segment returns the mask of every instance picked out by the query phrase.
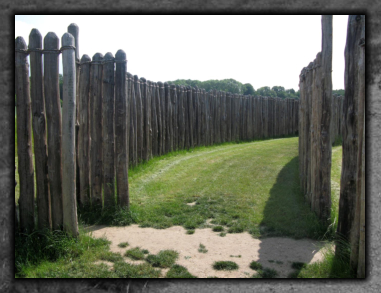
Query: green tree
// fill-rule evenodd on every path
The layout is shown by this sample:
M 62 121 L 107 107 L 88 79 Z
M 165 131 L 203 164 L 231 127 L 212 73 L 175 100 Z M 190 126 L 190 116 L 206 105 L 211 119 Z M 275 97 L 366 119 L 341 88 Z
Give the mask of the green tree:
M 243 94 L 246 95 L 255 95 L 255 90 L 253 86 L 251 84 L 247 83 L 243 85 Z
M 336 95 L 344 96 L 345 94 L 345 90 L 344 89 L 341 89 L 337 90 L 333 90 L 332 93 Z
M 268 97 L 276 97 L 276 93 L 267 86 L 263 87 L 262 87 L 258 89 L 257 90 L 258 95 Z

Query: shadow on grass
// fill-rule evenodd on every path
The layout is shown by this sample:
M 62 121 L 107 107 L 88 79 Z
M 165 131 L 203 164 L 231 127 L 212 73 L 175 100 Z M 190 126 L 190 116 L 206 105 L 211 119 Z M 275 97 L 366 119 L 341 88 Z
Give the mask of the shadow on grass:
M 277 177 L 276 182 L 270 190 L 270 196 L 263 211 L 263 219 L 259 228 L 260 229 L 261 241 L 259 253 L 259 263 L 272 269 L 278 270 L 282 259 L 282 266 L 287 266 L 291 269 L 292 263 L 308 263 L 312 260 L 314 256 L 322 247 L 321 243 L 312 240 L 321 240 L 327 228 L 322 225 L 306 203 L 299 187 L 299 176 L 298 157 L 294 157 L 282 168 Z

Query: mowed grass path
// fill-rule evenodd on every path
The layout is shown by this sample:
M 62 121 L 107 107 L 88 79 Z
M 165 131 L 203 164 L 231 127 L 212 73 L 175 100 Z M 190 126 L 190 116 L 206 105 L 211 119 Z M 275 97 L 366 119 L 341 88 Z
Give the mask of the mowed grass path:
M 279 236 L 319 238 L 325 233 L 325 228 L 320 225 L 317 219 L 306 204 L 299 188 L 298 167 L 298 137 L 259 141 L 239 144 L 231 144 L 197 149 L 190 152 L 182 152 L 178 154 L 155 159 L 130 171 L 129 175 L 131 208 L 133 219 L 143 227 L 165 228 L 175 225 L 180 225 L 190 230 L 208 226 L 207 219 L 211 224 L 223 226 L 226 233 L 236 233 L 247 231 L 256 237 L 263 236 Z M 189 203 L 196 203 L 192 207 Z

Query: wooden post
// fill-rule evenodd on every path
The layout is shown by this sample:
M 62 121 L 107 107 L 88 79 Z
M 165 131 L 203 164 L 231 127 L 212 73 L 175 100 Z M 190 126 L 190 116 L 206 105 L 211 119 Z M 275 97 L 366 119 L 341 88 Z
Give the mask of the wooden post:
M 196 116 L 196 128 L 197 146 L 199 146 L 202 144 L 201 141 L 201 131 L 202 127 L 201 120 L 201 105 L 200 101 L 201 97 L 201 89 L 198 89 L 196 86 L 196 96 L 195 94 L 196 100 L 195 98 L 196 111 L 197 115 Z
M 178 98 L 179 110 L 178 116 L 179 134 L 179 144 L 178 146 L 181 151 L 185 148 L 185 134 L 187 131 L 185 122 L 185 118 L 184 111 L 185 111 L 184 104 L 184 87 L 182 86 L 176 85 L 176 90 L 178 94 Z
M 161 101 L 159 85 L 158 83 L 154 83 L 155 97 L 156 114 L 157 132 L 158 132 L 157 137 L 157 155 L 160 156 L 163 154 L 163 131 L 162 116 L 162 112 Z
M 141 96 L 140 83 L 139 79 L 137 75 L 134 75 L 134 86 L 136 105 L 137 115 L 137 151 L 138 163 L 142 162 L 144 158 L 143 153 L 143 133 L 144 135 L 143 128 L 144 124 L 143 107 L 142 100 Z
M 186 100 L 184 107 L 186 112 L 187 112 L 187 127 L 185 132 L 188 137 L 188 142 L 187 149 L 189 149 L 193 148 L 194 140 L 194 128 L 193 121 L 194 123 L 193 115 L 194 111 L 193 106 L 193 90 L 191 86 L 187 86 L 184 90 L 185 90 Z
M 339 217 L 337 233 L 350 242 L 351 248 L 350 262 L 353 269 L 357 270 L 359 255 L 359 244 L 360 232 L 363 228 L 364 223 L 360 225 L 362 197 L 362 143 L 364 127 L 363 121 L 364 117 L 365 89 L 365 57 L 364 53 L 365 37 L 365 16 L 361 15 L 351 15 L 348 19 L 347 38 L 345 50 L 345 94 L 343 104 L 343 157 L 339 209 Z M 340 253 L 342 248 L 338 244 L 335 252 Z
M 17 143 L 18 165 L 20 192 L 20 196 L 18 201 L 19 205 L 20 225 L 20 231 L 26 233 L 32 232 L 34 228 L 34 174 L 32 154 L 32 131 L 30 122 L 31 120 L 31 105 L 29 75 L 29 66 L 26 51 L 27 47 L 23 37 L 17 37 L 15 41 L 15 80 L 17 116 Z
M 104 203 L 104 207 L 115 206 L 115 169 L 114 162 L 115 164 L 114 155 L 114 108 L 115 104 L 114 95 L 114 76 L 115 78 L 114 69 L 114 57 L 112 53 L 109 52 L 105 54 L 103 63 L 103 79 L 102 77 L 103 87 L 102 93 L 103 99 L 103 107 L 102 111 L 104 120 L 103 121 L 103 142 L 102 146 L 103 176 Z
M 172 126 L 171 139 L 172 151 L 178 150 L 177 149 L 177 136 L 178 132 L 177 121 L 177 113 L 178 115 L 177 108 L 177 104 L 178 100 L 177 96 L 176 89 L 175 85 L 172 84 L 170 87 L 171 109 L 172 107 Z
M 129 73 L 127 71 L 128 87 L 127 94 L 127 98 L 129 106 L 129 119 L 128 119 L 130 127 L 129 128 L 129 139 L 128 137 L 129 145 L 129 161 L 132 166 L 135 166 L 137 163 L 137 149 L 136 126 L 136 102 L 134 92 L 133 76 Z
M 102 162 L 103 158 L 102 151 L 103 137 L 102 139 L 103 125 L 102 127 L 103 121 L 102 113 L 103 101 L 102 93 L 103 84 L 102 79 L 103 67 L 102 63 L 103 59 L 103 55 L 100 53 L 96 53 L 92 58 L 90 77 L 90 108 L 91 114 L 90 125 L 91 129 L 90 132 L 91 136 L 90 145 L 90 162 L 91 202 L 92 205 L 102 206 L 102 193 L 103 171 L 103 166 Z
M 116 69 L 115 76 L 115 144 L 116 168 L 117 201 L 119 206 L 129 207 L 129 197 L 128 174 L 128 131 L 130 120 L 128 111 L 126 75 L 127 67 L 126 53 L 122 50 L 118 50 L 115 56 Z
M 171 137 L 172 129 L 172 111 L 171 102 L 170 89 L 169 85 L 166 81 L 164 84 L 165 97 L 166 113 L 165 121 L 166 119 L 166 153 L 167 153 L 172 151 L 172 135 Z
M 54 230 L 61 230 L 63 225 L 62 196 L 62 176 L 61 153 L 61 144 L 62 134 L 61 129 L 62 125 L 61 120 L 61 108 L 59 86 L 59 39 L 55 33 L 49 32 L 44 39 L 44 89 L 46 114 L 48 129 L 48 173 L 51 203 L 51 208 L 52 226 Z
M 49 188 L 48 173 L 47 148 L 46 129 L 45 106 L 43 87 L 43 78 L 42 55 L 41 49 L 42 47 L 42 37 L 40 33 L 37 29 L 33 29 L 30 34 L 29 38 L 29 42 L 31 69 L 31 94 L 33 118 L 32 117 L 33 126 L 34 144 L 37 192 L 38 225 L 38 229 L 51 228 L 51 214 Z
M 79 148 L 78 137 L 79 133 L 80 121 L 79 114 L 80 116 L 79 105 L 80 105 L 79 98 L 79 79 L 80 75 L 79 52 L 79 28 L 74 22 L 68 26 L 67 31 L 69 33 L 74 37 L 75 54 L 76 66 L 76 125 L 75 134 L 76 156 L 76 197 L 78 201 L 80 201 L 81 195 L 80 173 L 79 156 L 80 151 Z
M 151 154 L 150 158 L 152 158 L 152 156 L 158 156 L 158 149 L 159 145 L 158 136 L 158 123 L 157 119 L 156 98 L 156 84 L 150 81 L 146 83 L 149 89 L 148 93 L 150 97 L 151 109 L 151 114 L 150 118 L 151 122 L 150 138 Z
M 164 155 L 167 152 L 166 147 L 166 134 L 167 130 L 166 119 L 167 112 L 166 111 L 165 92 L 164 85 L 162 82 L 158 82 L 158 87 L 160 106 L 160 110 L 161 110 L 160 114 L 161 132 L 160 137 L 161 141 L 161 145 L 160 149 L 161 151 L 160 155 Z
M 89 125 L 90 109 L 89 97 L 90 89 L 90 64 L 91 60 L 88 55 L 83 55 L 81 59 L 81 66 L 79 82 L 79 109 L 79 124 L 80 126 L 78 134 L 78 161 L 80 176 L 80 204 L 85 205 L 89 204 L 90 200 L 90 153 L 90 129 Z
M 314 71 L 315 77 L 313 83 L 312 110 L 312 128 L 311 161 L 311 189 L 312 195 L 311 208 L 317 215 L 322 222 L 328 225 L 330 222 L 331 198 L 331 153 L 330 130 L 331 107 L 332 91 L 332 81 L 331 77 L 332 67 L 332 16 L 328 16 L 322 15 L 322 52 L 317 55 Z
M 63 205 L 63 226 L 65 231 L 76 238 L 78 235 L 77 210 L 76 199 L 76 182 L 75 147 L 75 139 L 76 95 L 76 80 L 75 61 L 74 38 L 70 33 L 66 33 L 62 36 L 63 64 L 63 99 L 62 122 L 62 183 Z
M 143 112 L 143 137 L 143 158 L 146 162 L 147 161 L 151 158 L 152 151 L 150 143 L 150 136 L 151 136 L 150 132 L 152 131 L 151 126 L 151 109 L 150 96 L 148 95 L 147 82 L 146 80 L 143 76 L 140 80 L 141 96 L 142 100 Z

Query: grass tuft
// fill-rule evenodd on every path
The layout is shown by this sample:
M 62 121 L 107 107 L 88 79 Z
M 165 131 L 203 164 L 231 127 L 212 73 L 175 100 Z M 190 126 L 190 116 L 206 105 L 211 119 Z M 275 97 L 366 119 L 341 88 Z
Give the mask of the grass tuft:
M 177 251 L 171 250 L 162 250 L 156 255 L 149 254 L 146 258 L 146 261 L 152 265 L 154 267 L 166 268 L 170 267 L 174 264 L 177 259 L 179 254 Z
M 215 226 L 211 229 L 215 232 L 220 232 L 224 231 L 224 228 L 221 226 Z
M 208 251 L 204 245 L 200 243 L 198 250 L 198 252 L 203 253 L 207 253 Z
M 197 278 L 188 272 L 188 270 L 184 267 L 180 265 L 174 264 L 167 273 L 166 276 L 166 278 Z
M 122 242 L 118 244 L 118 247 L 123 248 L 127 247 L 128 245 L 129 247 L 129 243 L 127 242 Z
M 252 261 L 250 264 L 250 268 L 257 271 L 263 268 L 262 264 L 258 263 L 260 262 Z
M 218 261 L 213 263 L 213 268 L 216 270 L 228 270 L 228 271 L 232 270 L 236 270 L 240 267 L 234 262 L 230 261 Z
M 160 270 L 157 270 L 151 267 L 149 264 L 145 263 L 137 265 L 133 265 L 125 262 L 118 262 L 114 264 L 114 272 L 118 278 L 156 278 L 160 277 L 161 273 Z
M 257 272 L 257 274 L 255 274 L 251 277 L 256 278 L 276 278 L 278 276 L 278 272 L 276 270 L 268 268 L 262 268 L 264 269 L 259 269 Z
M 144 252 L 138 247 L 137 247 L 126 251 L 125 256 L 130 258 L 134 260 L 144 260 L 145 256 Z

